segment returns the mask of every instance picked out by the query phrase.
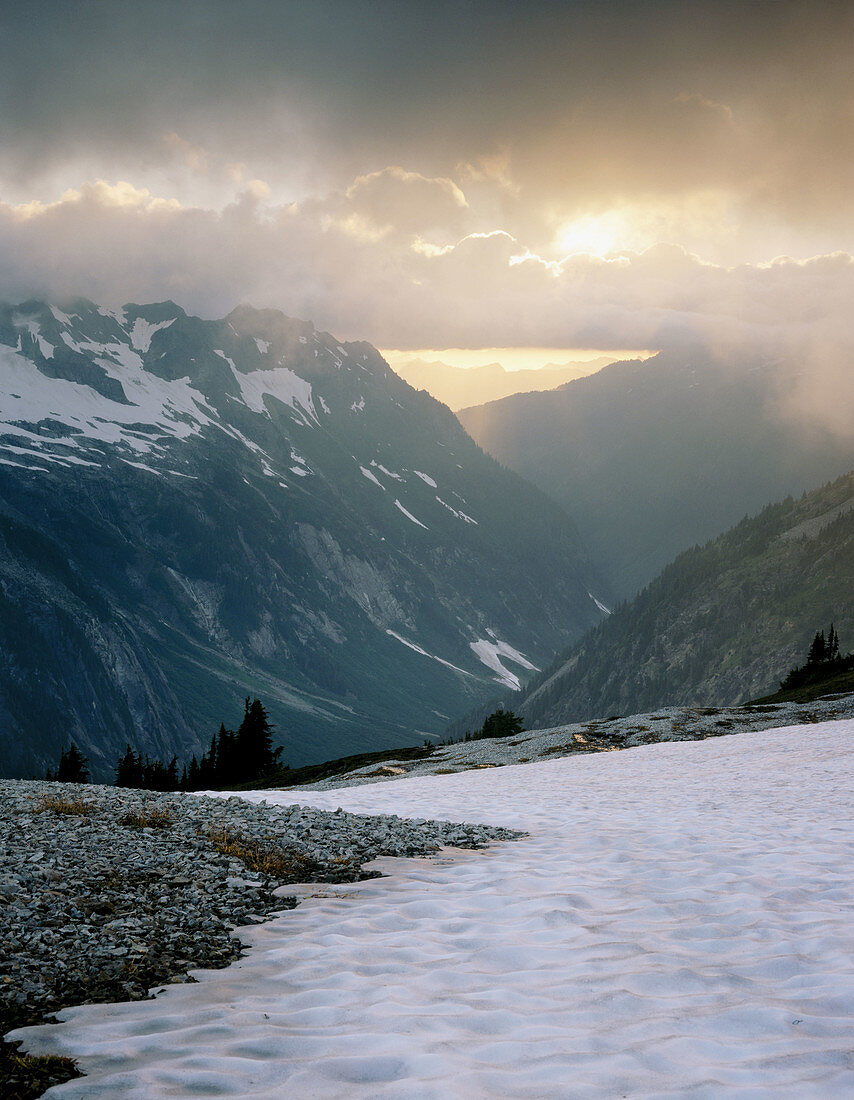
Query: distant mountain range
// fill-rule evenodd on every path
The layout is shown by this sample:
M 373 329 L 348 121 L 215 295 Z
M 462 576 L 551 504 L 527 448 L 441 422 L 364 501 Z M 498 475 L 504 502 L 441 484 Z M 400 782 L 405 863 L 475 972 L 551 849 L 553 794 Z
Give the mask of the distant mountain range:
M 516 685 L 602 617 L 597 599 L 608 598 L 568 519 L 555 504 L 479 450 L 444 406 L 400 380 L 368 343 L 346 343 L 277 312 L 241 307 L 220 321 L 192 318 L 172 302 L 109 310 L 81 300 L 60 308 L 37 301 L 0 307 L 0 775 L 43 774 L 73 738 L 99 779 L 108 779 L 126 743 L 161 759 L 200 751 L 220 725 L 239 721 L 244 695 L 257 694 L 268 708 L 287 761 L 295 765 L 421 739 L 503 685 Z
M 418 358 L 394 365 L 395 372 L 415 388 L 426 390 L 453 410 L 497 400 L 512 394 L 553 389 L 570 381 L 590 374 L 611 362 L 612 358 L 602 357 L 588 362 L 571 362 L 560 365 L 550 363 L 539 369 L 508 371 L 498 362 L 471 368 L 454 367 L 440 361 L 428 362 Z
M 552 392 L 522 394 L 458 413 L 460 421 L 485 450 L 552 496 L 576 522 L 594 560 L 609 577 L 620 597 L 632 596 L 681 551 L 721 533 L 744 516 L 790 493 L 799 494 L 854 467 L 854 432 L 843 438 L 779 413 L 798 366 L 748 359 L 732 362 L 698 349 L 660 354 L 647 360 L 616 363 Z M 851 392 L 838 396 L 850 404 Z
M 771 505 L 708 544 L 683 553 L 631 602 L 625 604 L 568 650 L 507 704 L 524 717 L 527 728 L 543 728 L 579 720 L 631 714 L 677 705 L 725 706 L 774 692 L 789 669 L 803 664 L 815 632 L 834 623 L 843 651 L 854 650 L 854 476 L 853 472 L 798 499 Z M 476 726 L 480 713 L 456 725 L 454 733 Z

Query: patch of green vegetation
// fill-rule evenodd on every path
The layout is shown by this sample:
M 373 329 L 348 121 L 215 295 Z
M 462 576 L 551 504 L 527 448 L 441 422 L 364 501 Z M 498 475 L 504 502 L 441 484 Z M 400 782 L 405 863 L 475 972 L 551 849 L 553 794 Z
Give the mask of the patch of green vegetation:
M 760 704 L 770 704 L 787 702 L 806 703 L 838 695 L 854 693 L 854 668 L 829 677 L 822 681 L 787 690 L 782 689 L 773 694 L 756 699 L 744 705 L 754 707 Z
M 400 761 L 425 759 L 435 751 L 435 746 L 414 746 L 395 750 L 384 750 L 341 757 L 319 764 L 295 768 L 281 769 L 268 777 L 250 784 L 244 784 L 230 789 L 240 790 L 251 789 L 284 789 L 308 784 L 354 771 L 375 764 L 391 760 Z

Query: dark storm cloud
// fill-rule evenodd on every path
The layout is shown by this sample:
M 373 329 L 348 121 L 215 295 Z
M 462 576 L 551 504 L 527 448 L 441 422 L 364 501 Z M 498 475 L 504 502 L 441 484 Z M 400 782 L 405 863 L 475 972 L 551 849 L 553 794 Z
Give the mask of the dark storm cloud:
M 816 407 L 850 425 L 834 395 L 850 389 L 854 235 L 854 104 L 850 59 L 854 5 L 810 0 L 671 0 L 562 2 L 311 0 L 296 2 L 39 2 L 0 8 L 0 299 L 86 295 L 106 304 L 171 298 L 203 316 L 222 315 L 240 300 L 284 309 L 348 338 L 365 338 L 385 347 L 573 346 L 655 348 L 692 340 L 777 354 L 796 350 Z
M 585 201 L 631 188 L 676 190 L 712 176 L 803 217 L 814 216 L 817 197 L 843 198 L 834 170 L 807 174 L 814 163 L 833 168 L 842 153 L 851 154 L 849 45 L 854 17 L 849 3 L 777 0 L 672 0 L 507 3 L 494 0 L 407 3 L 400 0 L 268 2 L 93 0 L 69 4 L 40 1 L 5 5 L 1 26 L 0 105 L 3 121 L 2 175 L 20 186 L 49 184 L 64 165 L 78 163 L 93 177 L 112 179 L 174 169 L 175 149 L 165 138 L 173 132 L 220 162 L 244 162 L 250 175 L 281 180 L 295 198 L 319 188 L 344 187 L 354 176 L 396 164 L 433 176 L 448 176 L 456 165 L 509 148 L 516 178 L 534 201 Z M 717 116 L 704 102 L 732 112 Z

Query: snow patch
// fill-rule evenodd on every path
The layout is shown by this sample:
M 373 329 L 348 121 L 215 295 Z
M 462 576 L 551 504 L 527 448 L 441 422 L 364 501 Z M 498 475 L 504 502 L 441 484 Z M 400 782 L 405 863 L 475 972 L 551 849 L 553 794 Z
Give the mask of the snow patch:
M 73 339 L 67 331 L 63 331 L 60 335 L 63 342 L 73 351 L 78 353 L 82 353 L 84 349 L 84 345 L 79 343 Z
M 37 322 L 29 321 L 24 324 L 34 343 L 36 343 L 42 355 L 46 359 L 50 359 L 54 357 L 55 346 L 49 343 L 40 333 L 40 326 Z
M 454 508 L 437 495 L 435 499 L 456 517 L 469 524 L 478 525 L 478 521 L 466 514 Z
M 436 482 L 433 478 L 426 474 L 416 469 L 412 471 L 423 481 L 428 485 L 434 489 L 438 487 Z
M 368 479 L 385 491 L 385 488 L 382 484 L 370 470 L 360 465 L 359 468 L 364 477 Z
M 230 363 L 235 377 L 240 387 L 242 400 L 252 411 L 269 416 L 269 412 L 264 401 L 265 396 L 270 396 L 290 407 L 301 421 L 308 426 L 320 425 L 314 404 L 311 384 L 286 367 L 279 367 L 272 370 L 261 370 L 245 373 L 238 371 L 222 352 L 217 352 Z
M 390 636 L 417 653 L 436 661 L 441 664 L 465 675 L 471 676 L 472 674 L 435 655 L 430 653 L 414 643 L 406 639 L 390 629 L 386 629 L 386 634 Z
M 351 411 L 363 411 L 365 407 L 365 401 L 364 396 L 360 396 L 359 401 L 351 403 Z
M 324 399 L 321 395 L 318 398 L 322 411 L 327 415 L 331 415 L 331 412 Z
M 64 325 L 69 326 L 72 324 L 73 318 L 78 315 L 69 315 L 60 310 L 52 304 L 49 308 L 55 320 Z
M 47 454 L 56 446 L 79 447 L 81 438 L 112 444 L 124 444 L 137 453 L 157 452 L 164 435 L 182 439 L 199 433 L 206 424 L 219 426 L 203 395 L 191 386 L 188 379 L 168 381 L 144 371 L 140 357 L 126 345 L 102 344 L 105 355 L 94 360 L 111 377 L 120 382 L 129 405 L 114 401 L 86 385 L 59 378 L 48 378 L 40 372 L 32 361 L 8 347 L 0 345 L 0 433 L 25 438 Z M 74 438 L 60 439 L 35 435 L 23 425 L 39 423 L 46 419 L 56 419 L 74 428 Z
M 593 601 L 599 610 L 600 610 L 605 614 L 610 616 L 613 612 L 609 609 L 595 597 L 592 593 L 588 592 L 588 595 Z
M 371 460 L 370 465 L 375 468 L 378 469 L 387 476 L 398 481 L 403 482 L 406 480 L 403 476 L 388 469 L 383 465 L 375 460 Z
M 493 671 L 497 673 L 496 681 L 516 691 L 521 690 L 521 684 L 517 676 L 505 667 L 500 658 L 504 657 L 526 669 L 533 671 L 540 671 L 518 651 L 507 643 L 500 640 L 492 641 L 485 639 L 480 639 L 476 642 L 470 643 L 470 647 L 482 663 Z M 496 637 L 495 633 L 490 631 L 492 638 Z
M 235 967 L 198 972 L 196 983 L 170 985 L 153 1000 L 79 1007 L 62 1013 L 63 1021 L 16 1032 L 30 1054 L 59 1053 L 84 1060 L 87 1077 L 59 1088 L 61 1095 L 156 1100 L 175 1095 L 350 1097 L 583 1097 L 742 1096 L 836 1098 L 851 1096 L 852 878 L 846 873 L 854 831 L 851 796 L 853 720 L 688 741 L 441 775 L 426 775 L 336 789 L 246 792 L 249 802 L 427 819 L 475 821 L 524 830 L 528 836 L 481 851 L 439 853 L 428 859 L 382 860 L 383 878 L 303 889 L 298 908 L 240 934 L 253 947 Z
M 256 337 L 253 338 L 253 339 L 258 349 L 261 354 L 268 354 L 271 343 Z
M 398 499 L 395 499 L 394 504 L 411 522 L 427 530 L 430 530 L 427 526 L 410 513 L 401 503 Z
M 113 309 L 101 306 L 96 310 L 100 316 L 108 317 L 116 320 L 121 327 L 125 327 L 127 323 L 127 319 L 123 308 Z
M 222 349 L 214 349 L 214 354 L 222 358 L 229 366 L 236 375 L 238 372 L 237 368 L 233 360 L 229 357 L 226 354 Z
M 163 477 L 163 472 L 145 464 L 127 459 L 121 459 L 124 463 L 130 466 L 150 473 L 159 477 Z
M 151 341 L 155 333 L 172 325 L 176 318 L 156 323 L 149 322 L 139 316 L 135 321 L 130 334 L 131 344 L 136 350 L 146 353 L 150 348 Z

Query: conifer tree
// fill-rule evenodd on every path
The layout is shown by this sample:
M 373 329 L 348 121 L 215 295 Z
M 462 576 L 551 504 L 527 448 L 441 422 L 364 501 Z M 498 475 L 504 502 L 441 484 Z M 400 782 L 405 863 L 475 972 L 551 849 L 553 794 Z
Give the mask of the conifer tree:
M 139 788 L 142 780 L 142 766 L 140 758 L 136 754 L 128 743 L 125 755 L 118 760 L 115 786 L 131 788 Z
M 808 665 L 820 664 L 826 659 L 827 645 L 823 629 L 821 632 L 817 632 L 810 647 L 807 662 Z
M 222 723 L 217 738 L 217 744 L 215 778 L 218 786 L 228 786 L 241 781 L 237 736 Z
M 500 708 L 486 718 L 480 731 L 475 735 L 476 739 L 512 736 L 522 732 L 524 720 L 513 712 Z
M 80 753 L 73 741 L 68 750 L 61 754 L 59 765 L 55 778 L 61 782 L 84 783 L 89 782 L 88 759 Z
M 235 738 L 235 745 L 240 781 L 250 781 L 264 776 L 274 767 L 282 750 L 272 748 L 272 726 L 263 704 L 256 697 L 251 703 L 248 696 L 244 704 L 244 716 Z

